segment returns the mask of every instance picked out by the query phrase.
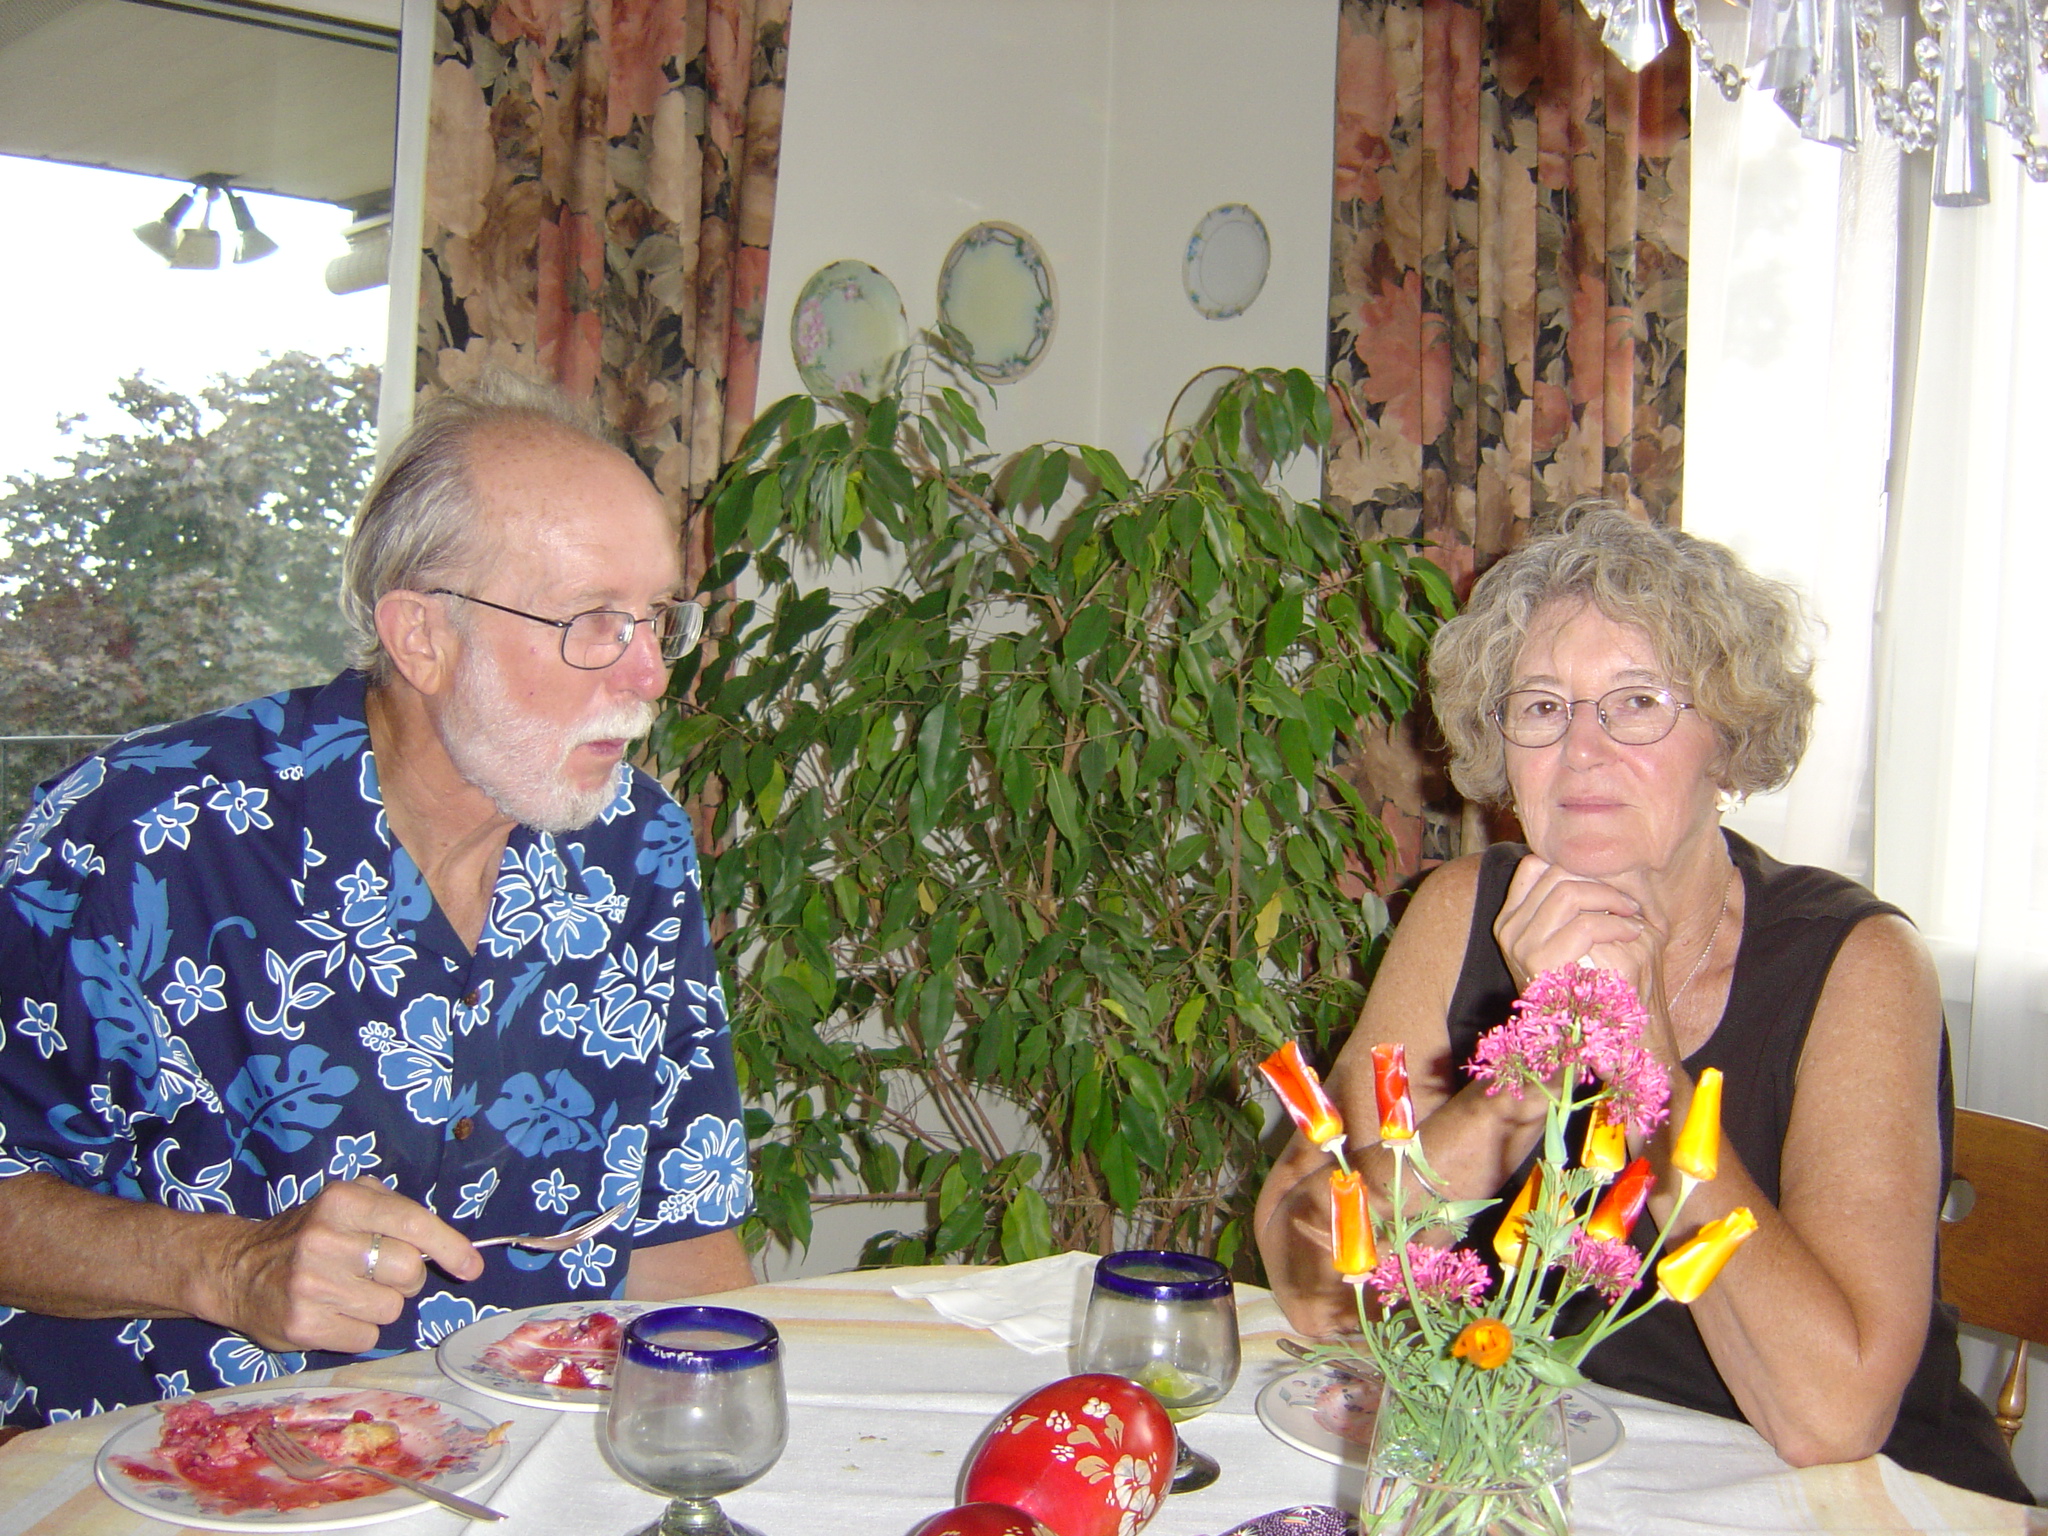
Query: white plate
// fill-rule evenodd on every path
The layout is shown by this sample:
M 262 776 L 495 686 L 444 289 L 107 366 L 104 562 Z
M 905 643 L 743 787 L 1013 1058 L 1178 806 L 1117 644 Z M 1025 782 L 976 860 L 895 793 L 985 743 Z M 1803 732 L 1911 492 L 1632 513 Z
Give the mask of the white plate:
M 1012 384 L 1030 372 L 1043 356 L 1056 326 L 1058 306 L 1051 266 L 1037 242 L 1024 229 L 991 220 L 972 227 L 958 238 L 945 258 L 938 281 L 937 304 L 940 321 L 958 332 L 970 348 L 972 372 L 990 384 Z
M 527 1321 L 577 1318 L 605 1311 L 624 1321 L 647 1309 L 645 1304 L 613 1301 L 584 1301 L 546 1304 L 482 1318 L 443 1339 L 435 1351 L 437 1366 L 453 1381 L 481 1394 L 513 1403 L 587 1413 L 603 1412 L 609 1400 L 609 1387 L 569 1388 L 530 1381 L 487 1364 L 482 1357 L 487 1349 Z
M 1378 1400 L 1375 1388 L 1328 1366 L 1304 1366 L 1269 1383 L 1259 1393 L 1254 1405 L 1261 1422 L 1276 1438 L 1322 1461 L 1363 1468 L 1366 1464 Z M 1623 1440 L 1623 1426 L 1611 1409 L 1589 1393 L 1568 1389 L 1563 1393 L 1569 1458 L 1574 1473 L 1589 1470 L 1612 1456 Z
M 872 398 L 888 391 L 909 340 L 908 324 L 898 291 L 887 276 L 866 263 L 843 259 L 818 270 L 803 286 L 791 316 L 791 345 L 801 381 L 812 394 L 822 397 L 851 392 Z
M 170 1524 L 241 1533 L 300 1533 L 353 1529 L 402 1518 L 435 1506 L 412 1491 L 393 1487 L 376 1494 L 296 1510 L 254 1509 L 235 1515 L 214 1514 L 205 1508 L 191 1487 L 181 1482 L 161 1483 L 136 1477 L 118 1463 L 121 1459 L 149 1464 L 159 1442 L 163 1419 L 155 1412 L 136 1419 L 108 1438 L 99 1451 L 94 1468 L 98 1483 L 111 1498 L 129 1510 Z M 446 1400 L 372 1389 L 298 1388 L 247 1388 L 209 1400 L 220 1413 L 261 1405 L 303 1404 L 329 1412 L 349 1412 L 361 1406 L 375 1413 L 399 1403 L 429 1406 L 482 1437 L 491 1434 L 493 1423 L 470 1410 Z M 505 1458 L 503 1441 L 481 1445 L 475 1455 L 422 1481 L 451 1492 L 467 1492 L 490 1480 Z
M 1190 237 L 1183 260 L 1184 289 L 1191 304 L 1207 319 L 1228 319 L 1243 313 L 1259 297 L 1270 268 L 1270 238 L 1260 216 L 1246 204 L 1222 204 L 1205 214 Z

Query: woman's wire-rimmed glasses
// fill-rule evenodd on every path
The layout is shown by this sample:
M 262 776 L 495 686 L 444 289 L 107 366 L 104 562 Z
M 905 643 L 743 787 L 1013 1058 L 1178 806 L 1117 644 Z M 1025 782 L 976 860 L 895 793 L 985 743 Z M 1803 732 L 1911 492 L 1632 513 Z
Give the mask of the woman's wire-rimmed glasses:
M 452 597 L 555 628 L 561 632 L 561 655 L 566 664 L 580 670 L 601 670 L 616 663 L 626 652 L 639 625 L 649 625 L 663 662 L 673 663 L 689 653 L 702 637 L 704 610 L 693 603 L 658 603 L 650 616 L 641 619 L 620 610 L 594 609 L 563 619 L 552 619 L 450 589 L 434 588 L 426 594 Z
M 1666 688 L 1630 684 L 1594 698 L 1567 699 L 1546 690 L 1526 689 L 1508 692 L 1488 713 L 1503 736 L 1514 745 L 1533 748 L 1551 746 L 1565 737 L 1579 703 L 1593 704 L 1602 730 L 1618 744 L 1637 746 L 1653 744 L 1671 734 L 1683 712 L 1696 706 L 1676 699 Z

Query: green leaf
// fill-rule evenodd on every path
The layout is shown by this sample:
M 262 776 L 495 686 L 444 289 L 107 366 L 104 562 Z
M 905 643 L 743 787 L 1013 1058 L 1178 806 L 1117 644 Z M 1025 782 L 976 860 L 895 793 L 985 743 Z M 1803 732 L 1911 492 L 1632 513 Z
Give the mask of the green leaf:
M 1112 622 L 1112 614 L 1108 608 L 1100 604 L 1090 604 L 1079 611 L 1074 617 L 1063 643 L 1063 653 L 1069 663 L 1078 663 L 1100 650 L 1108 637 Z
M 1540 1345 L 1532 1341 L 1517 1350 L 1514 1359 L 1520 1363 L 1538 1380 L 1548 1385 L 1564 1388 L 1580 1385 L 1586 1382 L 1584 1375 L 1573 1365 L 1552 1355 Z
M 1299 590 L 1284 592 L 1268 610 L 1263 631 L 1263 648 L 1268 658 L 1279 658 L 1292 646 L 1302 629 L 1304 614 L 1304 597 Z
M 959 720 L 950 699 L 942 699 L 927 712 L 920 728 L 918 743 L 919 778 L 931 800 L 940 802 L 954 790 L 961 773 L 961 740 Z
M 1080 843 L 1083 839 L 1075 791 L 1071 780 L 1064 774 L 1056 772 L 1047 774 L 1044 785 L 1048 809 L 1061 833 L 1071 842 Z
M 746 532 L 747 541 L 756 548 L 762 547 L 781 529 L 782 499 L 780 477 L 774 474 L 763 474 L 755 484 L 748 509 Z
M 1054 1251 L 1050 1212 L 1044 1199 L 1033 1187 L 1025 1186 L 1016 1193 L 1005 1212 L 1001 1224 L 1001 1242 L 1004 1261 L 1012 1263 L 1048 1256 Z
M 1308 730 L 1300 720 L 1282 719 L 1275 730 L 1276 745 L 1282 762 L 1296 782 L 1305 786 L 1314 784 L 1317 776 L 1317 760 L 1310 747 Z
M 1120 1210 L 1129 1211 L 1135 1208 L 1141 1192 L 1137 1162 L 1130 1146 L 1121 1133 L 1113 1130 L 1098 1150 L 1097 1155 L 1111 1202 Z
M 1055 448 L 1046 453 L 1039 474 L 1037 495 L 1041 505 L 1048 509 L 1054 507 L 1064 493 L 1069 476 L 1070 460 L 1067 452 Z
M 1078 446 L 1076 450 L 1094 478 L 1113 499 L 1121 501 L 1129 497 L 1136 487 L 1115 456 L 1105 450 L 1087 446 Z

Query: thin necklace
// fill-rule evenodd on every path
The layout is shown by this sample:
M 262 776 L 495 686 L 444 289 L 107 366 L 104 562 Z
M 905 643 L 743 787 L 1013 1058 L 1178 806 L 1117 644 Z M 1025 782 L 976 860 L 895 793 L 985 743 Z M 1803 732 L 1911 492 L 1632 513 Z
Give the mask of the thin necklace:
M 1707 942 L 1693 968 L 1667 1005 L 1667 1017 L 1675 1016 L 1678 1005 L 1704 966 L 1713 949 L 1728 912 L 1728 898 L 1734 871 L 1732 864 L 1724 881 L 1719 913 L 1710 931 Z

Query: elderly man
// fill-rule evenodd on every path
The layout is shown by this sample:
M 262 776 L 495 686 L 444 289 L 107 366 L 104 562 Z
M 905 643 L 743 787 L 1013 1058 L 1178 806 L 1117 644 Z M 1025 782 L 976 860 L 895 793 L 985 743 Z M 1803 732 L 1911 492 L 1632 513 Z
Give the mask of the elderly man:
M 358 1353 L 420 1348 L 489 1311 L 571 1298 L 667 1298 L 751 1283 L 736 1232 L 752 1194 L 730 1050 L 687 818 L 664 791 L 622 759 L 651 723 L 672 662 L 695 642 L 700 611 L 680 601 L 676 525 L 646 477 L 551 396 L 505 386 L 428 406 L 371 491 L 350 540 L 343 602 L 361 642 L 361 671 L 118 742 L 56 782 L 0 854 L 0 1339 L 15 1376 L 7 1418 L 29 1424 L 268 1376 Z M 624 1201 L 618 1227 L 559 1254 L 474 1248 L 478 1236 L 557 1231 Z

